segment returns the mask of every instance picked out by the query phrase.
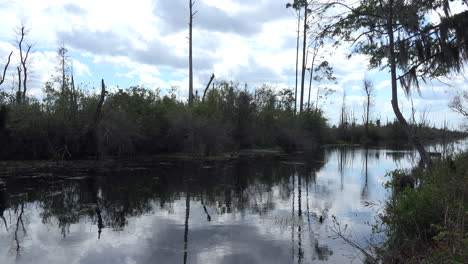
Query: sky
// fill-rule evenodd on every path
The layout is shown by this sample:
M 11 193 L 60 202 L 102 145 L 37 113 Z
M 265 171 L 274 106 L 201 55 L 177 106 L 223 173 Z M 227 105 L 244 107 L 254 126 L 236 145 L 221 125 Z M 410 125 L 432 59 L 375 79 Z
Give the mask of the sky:
M 126 88 L 136 84 L 151 89 L 160 89 L 162 94 L 167 93 L 171 87 L 177 87 L 177 95 L 182 100 L 186 100 L 188 93 L 188 27 L 189 5 L 186 0 L 0 0 L 0 65 L 2 69 L 10 51 L 15 50 L 7 79 L 0 89 L 6 91 L 12 91 L 14 70 L 19 61 L 18 53 L 15 47 L 17 30 L 23 23 L 28 30 L 27 43 L 33 45 L 31 56 L 29 95 L 42 99 L 42 88 L 55 72 L 58 64 L 56 51 L 61 44 L 65 45 L 73 62 L 75 81 L 83 89 L 92 91 L 100 85 L 100 80 L 104 79 L 108 87 Z M 193 37 L 194 89 L 202 92 L 211 75 L 215 74 L 217 80 L 235 81 L 252 90 L 264 84 L 272 85 L 275 89 L 294 88 L 295 74 L 297 20 L 292 11 L 285 8 L 287 0 L 196 0 L 194 8 L 195 12 Z M 337 124 L 344 90 L 347 96 L 347 106 L 353 111 L 358 122 L 362 122 L 364 96 L 362 83 L 365 76 L 372 80 L 376 88 L 372 119 L 393 120 L 394 116 L 390 102 L 390 83 L 388 70 L 368 69 L 366 56 L 355 55 L 348 59 L 349 50 L 345 47 L 334 48 L 326 47 L 322 55 L 333 66 L 337 83 L 323 83 L 336 92 L 320 102 L 330 123 Z M 413 93 L 413 103 L 417 110 L 416 119 L 425 111 L 430 122 L 440 128 L 446 119 L 452 128 L 459 128 L 463 121 L 462 117 L 449 109 L 447 105 L 456 93 L 468 89 L 468 82 L 463 74 L 440 81 L 432 81 L 421 86 L 421 95 Z M 411 103 L 400 89 L 400 104 L 407 118 L 411 112 Z M 311 95 L 315 95 L 315 83 Z

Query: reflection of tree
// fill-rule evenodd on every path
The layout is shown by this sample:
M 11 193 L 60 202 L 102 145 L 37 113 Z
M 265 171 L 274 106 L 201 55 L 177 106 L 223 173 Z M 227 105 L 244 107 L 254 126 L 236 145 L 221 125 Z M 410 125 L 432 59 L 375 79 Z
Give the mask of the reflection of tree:
M 328 260 L 329 256 L 333 255 L 333 251 L 328 248 L 328 246 L 321 246 L 318 241 L 317 239 L 314 244 L 314 254 L 313 259 L 317 259 L 323 261 L 324 261 Z
M 188 263 L 187 262 L 188 248 L 188 237 L 189 225 L 190 207 L 190 193 L 188 188 L 187 186 L 186 199 L 186 207 L 184 233 L 184 264 Z
M 301 204 L 302 196 L 302 177 L 299 176 L 298 179 L 298 263 L 301 263 L 304 255 L 302 247 L 302 202 Z
M 344 186 L 344 172 L 345 168 L 349 165 L 349 152 L 353 153 L 352 149 L 350 152 L 349 150 L 347 147 L 341 147 L 343 148 L 339 148 L 338 155 L 339 155 L 338 160 L 338 168 L 340 176 L 341 190 L 343 190 Z
M 83 176 L 83 171 L 78 175 L 74 175 L 72 170 L 66 172 L 68 176 L 22 179 L 13 179 L 9 183 L 8 195 L 17 197 L 23 192 L 23 206 L 35 201 L 40 207 L 40 216 L 44 224 L 57 226 L 64 237 L 70 233 L 70 226 L 87 220 L 97 227 L 97 237 L 100 238 L 104 227 L 122 231 L 129 222 L 129 218 L 145 214 L 152 210 L 155 204 L 165 211 L 186 192 L 186 232 L 183 236 L 188 250 L 188 229 L 190 200 L 200 200 L 207 220 L 211 220 L 214 214 L 227 214 L 247 211 L 252 214 L 263 215 L 273 211 L 278 195 L 273 191 L 278 189 L 279 199 L 286 201 L 292 198 L 292 238 L 299 247 L 297 251 L 294 246 L 294 254 L 302 261 L 304 247 L 303 208 L 303 191 L 304 187 L 308 193 L 311 175 L 324 164 L 299 160 L 296 169 L 291 164 L 281 163 L 274 159 L 265 158 L 252 160 L 247 159 L 218 166 L 214 165 L 207 169 L 198 163 L 191 163 L 170 167 L 150 167 L 145 170 L 133 170 L 130 163 L 129 168 L 119 167 L 92 169 Z M 18 230 L 15 236 L 19 246 L 23 214 L 19 213 Z M 17 201 L 4 207 L 18 208 L 27 211 L 27 206 L 21 207 L 21 202 Z M 190 192 L 185 189 L 188 184 L 190 188 Z M 324 160 L 320 157 L 315 160 Z M 298 172 L 292 177 L 295 170 Z
M 368 185 L 368 177 L 369 179 L 368 170 L 368 164 L 369 150 L 366 146 L 364 154 L 364 162 L 363 166 L 364 172 L 364 176 L 365 178 L 363 187 L 361 193 L 361 201 L 363 202 L 369 199 L 370 195 Z
M 20 245 L 19 237 L 18 236 L 19 228 L 21 225 L 21 229 L 23 232 L 24 237 L 26 234 L 26 230 L 24 226 L 23 218 L 24 210 L 24 203 L 21 203 L 20 207 L 19 208 L 19 213 L 18 211 L 18 207 L 16 208 L 15 209 L 15 214 L 17 215 L 16 228 L 14 233 L 14 237 L 16 244 L 16 251 L 17 255 L 19 255 L 21 246 Z
M 8 205 L 7 202 L 7 195 L 6 191 L 2 188 L 0 188 L 0 217 L 2 220 L 5 226 L 6 231 L 8 231 L 8 227 L 7 222 L 4 216 L 4 212 L 6 211 Z
M 205 213 L 207 217 L 207 221 L 211 222 L 209 221 L 211 221 L 211 217 L 203 200 L 203 193 L 201 196 L 201 203 L 203 207 Z

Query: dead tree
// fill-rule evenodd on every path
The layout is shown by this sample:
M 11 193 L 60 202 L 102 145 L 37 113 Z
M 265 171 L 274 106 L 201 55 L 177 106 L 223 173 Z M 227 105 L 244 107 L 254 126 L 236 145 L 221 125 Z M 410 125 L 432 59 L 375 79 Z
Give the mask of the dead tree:
M 303 110 L 304 94 L 305 79 L 306 67 L 306 55 L 307 37 L 308 21 L 307 23 L 309 9 L 308 8 L 308 2 L 304 0 L 304 23 L 303 42 L 302 67 L 301 88 L 300 109 L 301 114 Z
M 204 91 L 203 97 L 202 98 L 202 102 L 204 102 L 205 98 L 205 97 L 210 86 L 215 77 L 214 73 L 213 73 Z
M 67 56 L 67 53 L 68 51 L 64 45 L 62 45 L 58 48 L 57 55 L 60 64 L 60 68 L 59 68 L 61 76 L 61 81 L 62 93 L 64 92 L 68 85 L 67 74 L 67 63 L 69 60 L 69 56 Z
M 21 81 L 21 76 L 20 71 L 18 71 L 19 74 L 18 74 L 20 86 L 22 81 L 23 90 L 22 93 L 22 100 L 24 101 L 26 95 L 27 89 L 27 81 L 28 77 L 27 66 L 27 62 L 30 51 L 32 47 L 32 45 L 26 45 L 26 52 L 24 53 L 23 49 L 23 45 L 24 39 L 27 33 L 24 26 L 22 26 L 19 33 L 20 35 L 20 39 L 18 42 L 18 46 L 20 54 L 20 66 L 22 69 L 22 74 L 23 79 Z
M 193 70 L 192 49 L 192 41 L 193 37 L 192 30 L 193 22 L 193 18 L 197 12 L 193 12 L 193 7 L 195 3 L 191 0 L 189 0 L 189 9 L 190 13 L 189 18 L 189 105 L 190 107 L 193 103 L 194 96 L 193 93 Z
M 86 147 L 85 153 L 95 155 L 96 160 L 99 158 L 98 147 L 98 141 L 97 132 L 98 128 L 101 118 L 101 114 L 103 105 L 107 92 L 105 89 L 105 84 L 102 78 L 101 85 L 101 93 L 99 99 L 93 119 L 91 123 L 86 130 L 83 140 L 84 141 L 82 145 Z
M 371 80 L 366 78 L 365 78 L 363 82 L 364 86 L 364 91 L 366 98 L 366 104 L 365 111 L 366 109 L 365 124 L 365 132 L 367 138 L 369 135 L 369 114 L 373 96 L 374 96 L 374 86 Z

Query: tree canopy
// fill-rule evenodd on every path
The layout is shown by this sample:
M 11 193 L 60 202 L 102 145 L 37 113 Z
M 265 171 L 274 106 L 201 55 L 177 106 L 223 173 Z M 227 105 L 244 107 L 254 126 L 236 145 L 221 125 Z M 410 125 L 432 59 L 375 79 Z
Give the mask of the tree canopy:
M 340 13 L 333 16 L 333 20 L 322 34 L 334 37 L 338 44 L 343 40 L 351 42 L 353 52 L 370 56 L 369 66 L 384 68 L 390 66 L 389 37 L 389 31 L 395 35 L 394 46 L 396 64 L 400 72 L 398 78 L 404 90 L 408 93 L 411 87 L 419 88 L 419 81 L 446 75 L 451 72 L 459 72 L 463 70 L 464 63 L 468 58 L 468 10 L 453 15 L 450 7 L 457 4 L 466 8 L 467 0 L 432 0 L 416 1 L 394 0 L 361 0 L 357 6 L 349 6 L 343 2 L 335 2 L 326 4 L 329 11 L 333 10 Z

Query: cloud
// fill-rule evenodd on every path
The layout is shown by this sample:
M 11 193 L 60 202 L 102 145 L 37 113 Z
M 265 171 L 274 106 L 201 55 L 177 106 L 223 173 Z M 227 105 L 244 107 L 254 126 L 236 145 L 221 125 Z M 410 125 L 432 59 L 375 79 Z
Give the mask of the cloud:
M 64 5 L 64 10 L 69 13 L 72 14 L 80 16 L 87 14 L 87 11 L 76 4 L 72 3 L 69 3 Z
M 257 64 L 259 63 L 253 57 L 249 57 L 247 65 L 243 65 L 238 67 L 231 73 L 234 79 L 234 80 L 238 81 L 242 83 L 246 82 L 250 82 L 254 84 L 258 84 L 274 82 L 279 82 L 284 81 L 284 78 L 282 77 L 276 72 L 272 68 L 265 66 Z
M 194 27 L 208 31 L 215 32 L 224 32 L 233 33 L 244 36 L 251 36 L 261 31 L 263 24 L 272 21 L 285 17 L 289 15 L 288 11 L 283 3 L 263 0 L 254 4 L 250 1 L 238 1 L 244 8 L 232 14 L 223 9 L 213 5 L 209 5 L 202 1 L 196 2 L 193 12 L 197 12 L 193 22 Z M 176 0 L 170 1 L 160 0 L 155 3 L 154 14 L 163 21 L 165 31 L 168 32 L 187 30 L 188 26 L 189 10 L 188 2 L 184 0 Z
M 88 66 L 89 65 L 84 64 L 79 61 L 75 59 L 73 61 L 73 68 L 75 72 L 78 76 L 92 76 L 92 74 Z

